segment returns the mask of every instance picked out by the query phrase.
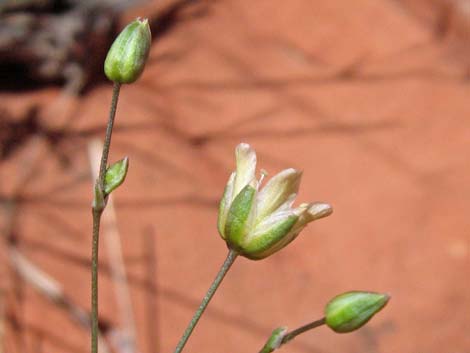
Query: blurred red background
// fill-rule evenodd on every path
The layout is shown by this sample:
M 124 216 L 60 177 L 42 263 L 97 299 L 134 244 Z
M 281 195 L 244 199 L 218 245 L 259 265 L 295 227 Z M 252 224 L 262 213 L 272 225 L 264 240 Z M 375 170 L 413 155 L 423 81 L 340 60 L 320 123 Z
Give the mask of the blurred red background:
M 470 44 L 470 3 L 466 1 L 253 1 L 195 1 L 177 6 L 165 24 L 153 23 L 156 37 L 144 75 L 137 83 L 122 89 L 110 160 L 130 156 L 130 168 L 125 184 L 114 193 L 116 224 L 121 240 L 131 297 L 133 320 L 123 311 L 113 279 L 106 229 L 101 242 L 100 311 L 106 342 L 124 352 L 122 331 L 135 325 L 137 352 L 171 352 L 228 251 L 216 231 L 217 203 L 234 164 L 233 148 L 240 142 L 248 142 L 257 150 L 259 165 L 271 174 L 293 166 L 304 171 L 298 202 L 320 200 L 333 204 L 334 214 L 309 226 L 293 244 L 264 261 L 237 260 L 186 347 L 187 352 L 258 352 L 273 328 L 284 324 L 292 328 L 321 317 L 325 302 L 338 293 L 354 289 L 387 292 L 393 296 L 387 307 L 362 330 L 341 336 L 323 327 L 299 337 L 280 352 L 341 352 L 462 353 L 470 351 L 469 231 L 470 227 L 470 96 L 468 48 Z M 76 97 L 56 85 L 21 89 L 2 89 L 0 95 L 2 124 L 0 173 L 2 248 L 0 332 L 3 353 L 86 352 L 89 348 L 89 331 L 70 318 L 76 308 L 89 309 L 91 229 L 91 184 L 88 147 L 92 138 L 102 138 L 112 86 L 101 81 Z M 16 251 L 57 281 L 68 301 L 55 304 L 20 273 Z M 121 25 L 137 15 L 155 17 L 174 2 L 156 2 L 130 9 L 120 18 Z

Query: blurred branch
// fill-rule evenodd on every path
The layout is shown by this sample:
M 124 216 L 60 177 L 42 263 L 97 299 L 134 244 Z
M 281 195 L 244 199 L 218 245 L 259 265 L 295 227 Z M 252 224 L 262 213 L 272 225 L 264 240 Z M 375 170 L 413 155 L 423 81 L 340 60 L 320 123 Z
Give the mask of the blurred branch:
M 87 329 L 90 325 L 90 317 L 87 312 L 69 300 L 64 293 L 60 284 L 54 279 L 29 260 L 17 250 L 15 246 L 9 246 L 9 258 L 12 265 L 16 271 L 24 281 L 30 285 L 39 293 L 53 303 L 66 310 L 70 317 L 81 326 Z M 104 353 L 109 353 L 110 351 L 103 337 L 100 333 L 99 341 L 100 351 Z
M 5 321 L 6 307 L 5 292 L 3 288 L 0 288 L 0 353 L 5 353 Z
M 21 164 L 27 167 L 22 169 L 11 197 L 1 201 L 5 214 L 5 222 L 3 232 L 3 240 L 5 241 L 8 260 L 15 273 L 26 283 L 36 290 L 40 294 L 54 304 L 65 310 L 74 322 L 87 329 L 91 322 L 89 313 L 72 302 L 65 294 L 59 282 L 58 282 L 19 252 L 16 245 L 18 241 L 15 227 L 18 213 L 18 204 L 25 186 L 34 177 L 36 170 L 42 165 L 39 162 L 44 152 L 39 138 L 37 138 L 33 149 L 34 153 L 26 160 Z M 109 353 L 110 351 L 100 331 L 99 340 L 100 351 L 103 353 Z

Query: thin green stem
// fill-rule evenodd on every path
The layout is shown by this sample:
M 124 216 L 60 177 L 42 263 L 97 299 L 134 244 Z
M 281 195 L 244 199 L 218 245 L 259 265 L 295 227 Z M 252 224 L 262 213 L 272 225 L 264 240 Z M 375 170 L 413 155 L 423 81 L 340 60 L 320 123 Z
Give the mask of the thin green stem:
M 183 349 L 194 329 L 200 318 L 204 312 L 206 308 L 219 286 L 226 274 L 234 262 L 238 255 L 235 251 L 229 250 L 227 257 L 224 262 L 210 287 L 204 297 L 199 307 L 196 311 L 189 324 L 183 334 L 175 349 L 174 353 L 180 353 Z
M 323 325 L 325 324 L 325 318 L 323 318 L 305 325 L 298 328 L 287 333 L 283 338 L 281 342 L 281 345 L 287 343 L 293 339 L 297 336 L 305 332 Z
M 99 242 L 99 236 L 101 216 L 105 207 L 105 201 L 104 188 L 108 157 L 109 153 L 113 128 L 117 107 L 120 90 L 120 83 L 114 83 L 109 118 L 107 125 L 105 139 L 101 158 L 99 175 L 94 188 L 94 198 L 92 210 L 93 221 L 92 240 L 91 297 L 91 353 L 98 353 L 98 264 Z M 97 188 L 99 191 L 97 194 Z
M 268 340 L 259 353 L 270 353 L 276 350 L 293 339 L 297 336 L 305 332 L 323 325 L 325 324 L 325 318 L 307 324 L 289 332 L 285 333 L 287 329 L 284 327 L 280 327 L 274 330 Z
M 108 157 L 110 148 L 112 134 L 119 96 L 121 84 L 116 82 L 115 82 L 113 87 L 113 91 L 111 103 L 108 123 L 107 125 L 105 138 L 103 146 L 103 150 L 100 165 L 99 175 L 98 179 L 101 190 L 104 190 L 104 183 L 107 166 Z
M 91 266 L 92 276 L 91 283 L 92 281 L 91 298 L 91 353 L 98 353 L 98 260 L 99 238 L 99 232 L 102 210 L 95 210 L 95 208 L 92 212 L 93 216 L 93 228 L 92 251 L 92 262 Z

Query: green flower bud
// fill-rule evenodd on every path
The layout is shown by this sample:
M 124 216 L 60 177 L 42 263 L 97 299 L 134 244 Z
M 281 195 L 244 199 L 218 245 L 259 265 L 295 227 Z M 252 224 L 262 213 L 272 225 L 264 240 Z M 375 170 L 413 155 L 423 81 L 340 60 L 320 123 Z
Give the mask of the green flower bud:
M 383 294 L 370 292 L 352 291 L 337 296 L 328 303 L 325 309 L 326 324 L 333 330 L 338 333 L 347 333 L 358 329 L 365 324 L 388 303 L 390 296 L 387 294 Z
M 292 207 L 300 184 L 301 172 L 291 168 L 282 171 L 273 177 L 264 187 L 260 188 L 264 174 L 259 181 L 255 178 L 256 162 L 256 152 L 247 144 L 242 143 L 236 147 L 236 171 L 231 174 L 219 206 L 218 229 L 221 236 L 227 243 L 229 247 L 245 257 L 256 260 L 264 258 L 281 249 L 295 239 L 303 228 L 311 221 L 328 216 L 333 212 L 330 205 L 323 203 L 300 204 L 296 209 Z
M 104 66 L 104 70 L 107 77 L 112 81 L 119 83 L 131 83 L 137 80 L 143 71 L 149 52 L 151 41 L 151 34 L 149 25 L 147 19 L 137 19 L 126 26 L 113 43 L 107 55 Z

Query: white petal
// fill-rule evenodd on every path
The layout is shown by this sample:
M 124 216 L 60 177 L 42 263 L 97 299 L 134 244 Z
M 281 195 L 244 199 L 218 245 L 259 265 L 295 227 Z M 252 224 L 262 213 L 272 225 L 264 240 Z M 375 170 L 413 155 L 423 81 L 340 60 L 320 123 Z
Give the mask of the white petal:
M 236 148 L 235 154 L 236 156 L 236 173 L 233 192 L 232 197 L 232 201 L 244 187 L 249 184 L 256 188 L 254 184 L 256 181 L 255 177 L 256 161 L 256 154 L 254 150 L 249 145 L 245 143 L 240 143 Z
M 298 194 L 294 193 L 290 195 L 286 200 L 276 211 L 282 211 L 289 210 L 291 209 L 297 195 Z
M 293 212 L 300 217 L 297 222 L 292 229 L 293 232 L 300 232 L 308 223 L 313 221 L 330 215 L 333 210 L 329 204 L 317 202 L 308 204 L 304 203 L 297 207 Z
M 294 213 L 299 216 L 303 216 L 307 211 L 311 205 L 312 204 L 303 203 L 298 206 L 298 207 L 294 209 Z
M 294 200 L 299 188 L 301 176 L 301 172 L 291 168 L 289 168 L 280 172 L 268 181 L 264 188 L 259 192 L 257 200 L 257 222 L 260 222 L 271 213 L 275 211 L 280 207 L 286 208 L 290 208 Z
M 326 217 L 332 214 L 333 210 L 332 206 L 326 203 L 318 202 L 312 203 L 308 210 L 308 213 L 312 221 L 315 220 Z
M 218 225 L 218 229 L 221 236 L 225 238 L 224 234 L 225 224 L 227 216 L 232 200 L 233 189 L 234 185 L 235 173 L 234 171 L 230 176 L 229 180 L 225 188 L 224 193 L 220 202 L 219 206 Z

